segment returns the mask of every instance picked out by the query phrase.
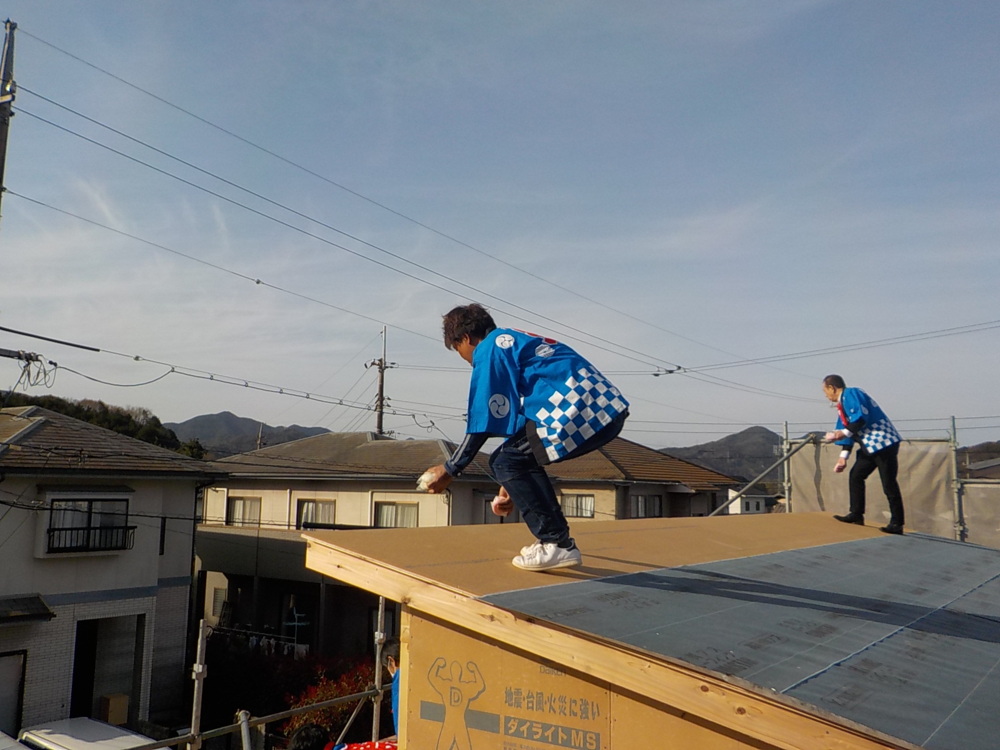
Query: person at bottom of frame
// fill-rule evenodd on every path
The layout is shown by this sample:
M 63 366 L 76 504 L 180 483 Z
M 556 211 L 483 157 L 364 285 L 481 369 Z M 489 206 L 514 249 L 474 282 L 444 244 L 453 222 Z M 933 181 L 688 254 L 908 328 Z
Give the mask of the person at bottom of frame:
M 839 473 L 844 471 L 854 443 L 858 442 L 858 452 L 849 475 L 849 488 L 850 502 L 848 515 L 834 515 L 835 520 L 847 523 L 863 524 L 866 507 L 866 480 L 877 468 L 890 511 L 890 522 L 879 530 L 892 534 L 902 534 L 905 520 L 903 502 L 897 479 L 898 469 L 898 456 L 901 438 L 892 423 L 879 406 L 867 393 L 858 388 L 848 388 L 840 375 L 829 375 L 823 381 L 823 390 L 827 398 L 837 406 L 838 414 L 836 429 L 824 435 L 825 442 L 835 442 L 843 448 L 834 470 Z
M 391 706 L 394 730 L 394 736 L 384 739 L 396 741 L 398 735 L 399 727 L 400 669 L 400 641 L 395 638 L 389 638 L 384 642 L 381 654 L 382 665 L 387 669 L 392 680 L 391 687 Z
M 615 386 L 571 347 L 548 338 L 511 329 L 498 328 L 488 311 L 477 303 L 454 308 L 443 317 L 444 344 L 473 366 L 469 397 L 467 435 L 446 463 L 427 469 L 425 486 L 428 492 L 442 492 L 471 462 L 489 437 L 499 436 L 507 438 L 490 456 L 491 473 L 502 488 L 493 509 L 501 515 L 514 504 L 537 541 L 524 547 L 511 562 L 521 569 L 540 571 L 579 565 L 583 562 L 544 465 L 574 458 L 602 447 L 620 433 L 628 414 L 628 403 Z

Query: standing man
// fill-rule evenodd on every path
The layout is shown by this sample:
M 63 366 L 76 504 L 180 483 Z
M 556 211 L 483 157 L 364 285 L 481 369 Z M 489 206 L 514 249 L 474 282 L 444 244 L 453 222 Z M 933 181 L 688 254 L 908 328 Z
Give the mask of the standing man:
M 904 507 L 897 479 L 898 469 L 898 455 L 901 439 L 893 424 L 874 400 L 860 388 L 848 388 L 840 375 L 828 375 L 823 381 L 823 389 L 827 399 L 836 404 L 839 415 L 835 431 L 825 433 L 824 440 L 844 446 L 834 470 L 839 473 L 844 471 L 854 443 L 858 443 L 858 453 L 849 476 L 850 507 L 848 515 L 834 515 L 835 520 L 847 523 L 863 524 L 866 505 L 866 480 L 877 468 L 890 510 L 890 522 L 879 529 L 884 533 L 902 534 L 904 523 Z
M 493 511 L 503 516 L 515 505 L 537 541 L 523 548 L 511 561 L 518 568 L 540 571 L 579 565 L 582 560 L 544 465 L 578 457 L 603 446 L 619 434 L 628 415 L 628 402 L 611 382 L 569 346 L 535 334 L 497 327 L 487 310 L 476 303 L 455 308 L 443 317 L 444 344 L 473 366 L 468 405 L 467 433 L 463 442 L 445 463 L 428 469 L 426 485 L 429 492 L 441 492 L 468 466 L 489 437 L 500 436 L 508 438 L 490 457 L 490 468 L 501 489 Z
M 401 650 L 400 641 L 396 638 L 389 638 L 384 642 L 381 654 L 381 660 L 383 665 L 389 673 L 391 678 L 391 708 L 393 720 L 394 734 L 391 740 L 397 740 L 399 732 L 399 709 L 400 687 L 400 658 Z

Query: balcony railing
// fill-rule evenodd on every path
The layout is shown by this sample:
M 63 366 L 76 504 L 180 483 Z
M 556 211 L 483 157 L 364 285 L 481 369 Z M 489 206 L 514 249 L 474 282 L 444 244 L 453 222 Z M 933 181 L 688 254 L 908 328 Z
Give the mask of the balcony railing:
M 136 526 L 106 526 L 102 527 L 72 527 L 52 528 L 48 529 L 48 553 L 111 551 L 119 551 L 130 550 L 134 547 L 134 539 Z

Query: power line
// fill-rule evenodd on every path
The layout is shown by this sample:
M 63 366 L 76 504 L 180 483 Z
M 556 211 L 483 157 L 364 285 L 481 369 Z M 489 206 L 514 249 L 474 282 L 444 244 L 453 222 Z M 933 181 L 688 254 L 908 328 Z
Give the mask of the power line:
M 52 211 L 62 214 L 116 234 L 195 262 L 266 288 L 333 309 L 382 325 L 390 325 L 379 319 L 282 287 L 205 260 L 169 247 L 66 210 L 58 208 L 42 201 L 26 196 L 11 190 L 6 190 L 8 194 Z M 394 324 L 390 324 L 396 329 L 428 340 L 437 341 L 437 338 Z
M 151 97 L 168 106 L 256 149 L 317 178 L 354 196 L 412 223 L 495 261 L 586 300 L 634 320 L 700 345 L 709 346 L 703 342 L 691 338 L 641 319 L 632 315 L 580 294 L 576 291 L 566 288 L 501 259 L 406 215 L 284 157 L 202 117 L 120 77 L 42 39 L 22 29 L 22 33 L 84 65 L 92 68 L 147 96 Z M 402 262 L 408 263 L 428 273 L 433 274 L 450 282 L 461 285 L 477 293 L 514 306 L 523 311 L 543 318 L 560 326 L 566 327 L 584 336 L 589 336 L 620 348 L 604 350 L 622 354 L 623 349 L 647 358 L 658 359 L 656 356 L 623 347 L 609 340 L 594 336 L 582 330 L 537 314 L 527 308 L 522 307 L 458 280 L 437 272 L 362 239 L 270 199 L 222 177 L 172 155 L 145 142 L 137 139 L 33 91 L 22 87 L 21 90 L 109 131 L 204 174 L 298 216 L 381 252 L 385 253 Z M 667 363 L 678 373 L 703 383 L 754 394 L 794 400 L 811 401 L 810 399 L 783 394 L 734 382 L 729 380 L 706 375 L 706 379 L 695 377 L 694 373 L 705 373 L 710 370 L 755 364 L 767 366 L 775 362 L 785 361 L 804 357 L 876 346 L 882 346 L 936 337 L 931 334 L 914 334 L 910 336 L 859 345 L 851 345 L 778 356 L 739 360 L 734 362 L 722 363 L 695 368 L 685 368 L 671 363 Z M 50 125 L 140 164 L 203 191 L 271 220 L 298 231 L 302 230 L 278 219 L 181 178 L 107 146 L 24 110 L 19 110 Z M 306 232 L 306 234 L 359 257 L 444 291 L 450 290 L 389 265 L 381 263 L 365 255 L 328 241 L 314 234 Z M 355 315 L 360 314 L 332 305 L 327 306 Z M 205 263 L 199 259 L 180 253 L 180 256 Z M 112 231 L 119 231 L 94 222 L 90 222 Z M 74 214 L 69 214 L 85 221 L 90 221 Z M 936 335 L 952 335 L 945 332 L 940 332 Z M 296 294 L 288 290 L 279 289 L 284 292 Z M 254 283 L 263 284 L 258 278 Z M 972 330 L 959 331 L 966 334 Z M 49 206 L 45 206 L 53 210 L 60 210 Z M 725 351 L 714 347 L 708 347 L 721 351 Z M 213 266 L 222 270 L 229 271 L 217 266 Z M 519 320 L 526 320 L 515 315 Z M 36 201 L 40 206 L 45 204 Z M 978 330 L 987 330 L 985 327 Z M 951 331 L 955 329 L 945 329 Z
M 138 362 L 145 362 L 169 368 L 167 372 L 153 379 L 143 383 L 119 384 L 98 379 L 51 361 L 47 363 L 55 368 L 113 387 L 134 387 L 146 385 L 159 381 L 169 375 L 178 375 L 280 395 L 292 396 L 327 404 L 368 411 L 372 410 L 371 406 L 357 402 L 351 402 L 344 398 L 339 398 L 301 390 L 203 370 L 109 350 L 66 342 L 15 329 L 0 326 L 0 330 L 19 335 L 51 341 L 103 354 L 107 354 L 125 358 Z M 391 415 L 408 417 L 417 415 L 393 410 L 386 410 Z
M 648 321 L 582 294 L 577 290 L 569 288 L 500 258 L 477 247 L 405 214 L 267 148 L 184 108 L 88 61 L 34 35 L 22 29 L 22 33 L 78 62 L 99 72 L 171 108 L 285 164 L 326 183 L 355 197 L 447 240 L 559 290 L 640 323 L 698 345 L 734 356 L 733 353 L 710 345 Z M 103 127 L 107 126 L 92 120 Z
M 629 348 L 561 322 L 538 314 L 531 310 L 491 294 L 403 257 L 277 202 L 179 158 L 169 154 L 146 143 L 29 90 L 30 93 L 77 116 L 191 168 L 280 208 L 365 245 L 400 261 L 408 263 L 424 271 L 501 302 L 512 305 L 517 309 L 544 319 L 582 335 L 591 337 L 616 347 L 615 349 L 598 346 L 596 347 L 624 356 L 623 351 L 628 351 L 641 356 L 656 358 L 633 349 Z M 127 154 L 29 112 L 24 113 L 61 130 L 169 177 L 265 218 L 306 235 L 387 269 L 392 270 L 405 276 L 443 291 L 451 291 L 437 284 L 376 260 L 288 223 L 185 179 L 165 171 Z M 719 378 L 713 378 L 709 381 L 694 378 L 703 382 L 746 392 L 785 399 L 797 399 L 797 397 L 735 383 Z M 660 360 L 668 365 L 671 369 L 663 373 L 683 372 L 686 368 L 665 360 Z M 193 258 L 183 253 L 176 253 L 182 257 Z M 512 315 L 521 320 L 527 319 Z
M 951 336 L 978 332 L 1000 328 L 1000 320 L 995 320 L 977 323 L 863 342 L 774 356 L 685 368 L 685 372 L 696 372 L 703 373 L 710 370 L 761 364 L 805 358 L 849 351 L 854 351 Z
M 138 164 L 160 174 L 287 228 L 388 270 L 449 294 L 455 294 L 454 290 L 371 257 L 252 207 L 151 164 L 23 109 L 17 110 L 55 128 Z M 275 203 L 284 209 L 396 259 L 414 266 L 426 272 L 481 295 L 513 307 L 523 312 L 556 325 L 557 330 L 561 328 L 577 333 L 593 347 L 654 366 L 649 360 L 661 361 L 674 370 L 680 370 L 681 366 L 664 359 L 625 346 L 544 315 L 408 259 L 294 210 Z M 500 309 L 505 314 L 530 324 L 532 319 Z M 248 190 L 250 194 L 274 204 L 274 202 Z M 605 343 L 614 348 L 594 344 L 591 339 Z M 645 359 L 629 356 L 623 352 L 630 352 Z M 90 223 L 107 228 L 97 222 Z M 184 257 L 191 257 L 181 253 L 175 253 Z M 54 207 L 34 201 L 49 208 Z

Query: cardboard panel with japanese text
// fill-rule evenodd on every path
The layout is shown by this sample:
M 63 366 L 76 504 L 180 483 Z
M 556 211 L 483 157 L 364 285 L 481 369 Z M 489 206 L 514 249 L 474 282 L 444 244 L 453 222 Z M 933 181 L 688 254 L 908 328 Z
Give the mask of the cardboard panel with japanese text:
M 610 750 L 610 691 L 608 685 L 562 671 L 557 664 L 543 661 L 465 631 L 410 612 L 404 636 L 400 735 L 406 748 L 428 750 L 552 750 L 559 747 L 574 750 Z

